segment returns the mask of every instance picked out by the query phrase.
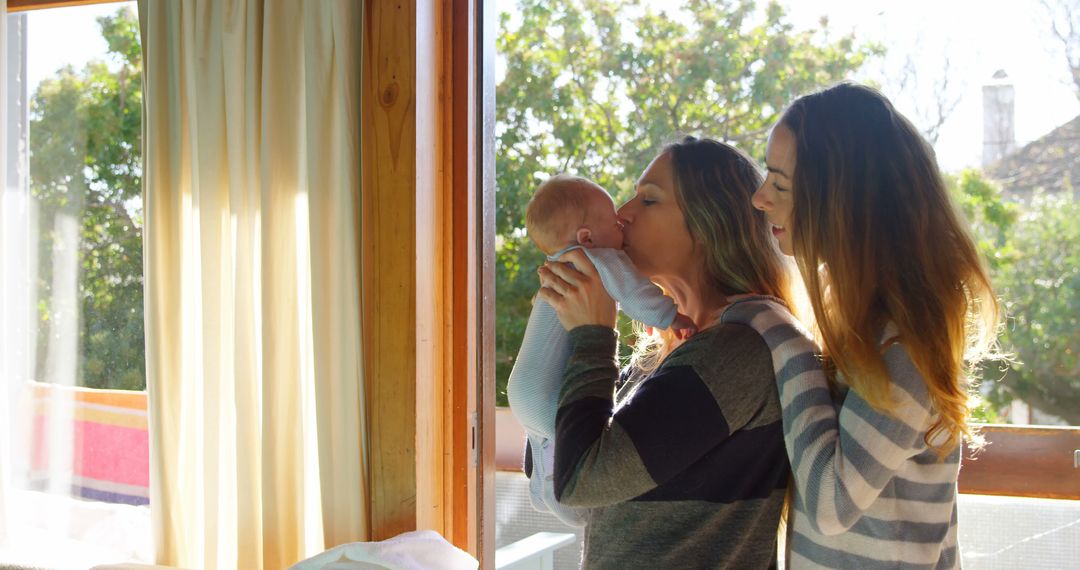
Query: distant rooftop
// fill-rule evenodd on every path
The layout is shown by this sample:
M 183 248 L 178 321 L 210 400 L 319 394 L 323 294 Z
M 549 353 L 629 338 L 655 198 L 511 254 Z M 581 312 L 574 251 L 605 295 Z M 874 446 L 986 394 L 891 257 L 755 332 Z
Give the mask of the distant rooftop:
M 1075 195 L 1080 195 L 1080 125 L 1080 115 L 1070 121 L 992 164 L 986 170 L 987 175 L 1000 183 L 1006 194 L 1016 197 L 1023 197 L 1040 188 L 1047 192 L 1060 192 L 1069 187 Z

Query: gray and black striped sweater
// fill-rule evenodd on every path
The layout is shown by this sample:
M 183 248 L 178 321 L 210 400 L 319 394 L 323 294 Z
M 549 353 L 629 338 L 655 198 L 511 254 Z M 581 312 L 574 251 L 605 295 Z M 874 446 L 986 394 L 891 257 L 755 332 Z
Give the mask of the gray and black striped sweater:
M 616 361 L 616 333 L 608 327 L 582 326 L 569 332 L 571 353 L 564 378 L 556 420 L 555 495 L 565 505 L 589 508 L 585 533 L 584 568 L 767 568 L 776 566 L 777 528 L 790 471 L 784 446 L 781 412 L 769 350 L 760 335 L 744 325 L 719 324 L 698 334 L 674 350 L 657 370 L 642 380 L 621 386 L 618 407 L 614 398 L 619 372 Z

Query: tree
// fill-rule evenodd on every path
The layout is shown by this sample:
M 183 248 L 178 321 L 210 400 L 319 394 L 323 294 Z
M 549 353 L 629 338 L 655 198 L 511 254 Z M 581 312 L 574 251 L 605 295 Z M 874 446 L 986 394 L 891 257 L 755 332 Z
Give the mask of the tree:
M 928 76 L 925 67 L 920 69 L 913 54 L 909 52 L 904 54 L 904 64 L 895 71 L 887 62 L 883 66 L 883 74 L 887 87 L 885 91 L 893 102 L 899 106 L 908 108 L 905 112 L 932 146 L 936 145 L 942 129 L 961 101 L 962 87 L 956 85 L 951 68 L 951 63 L 948 56 L 941 57 L 941 71 L 934 76 Z M 921 36 L 915 44 L 924 45 Z M 899 104 L 901 99 L 906 100 L 906 105 Z M 939 53 L 946 50 L 934 50 Z M 928 89 L 922 86 L 929 85 Z
M 981 372 L 990 403 L 1000 409 L 1016 398 L 1076 425 L 1080 424 L 1080 251 L 1075 246 L 1080 240 L 1080 204 L 1070 191 L 1053 194 L 1037 193 L 1027 205 L 1003 201 L 1001 190 L 976 170 L 966 170 L 959 175 L 947 178 L 952 193 L 969 222 L 981 252 L 987 260 L 995 291 L 1002 302 L 1006 320 L 1000 340 L 1004 359 L 985 363 Z
M 1073 425 L 1080 425 L 1080 247 L 1080 204 L 1070 191 L 1054 194 L 1036 194 L 1011 230 L 1009 263 L 1001 265 L 995 276 L 995 285 L 1004 303 L 1008 318 L 1002 339 L 1004 346 L 1016 356 L 1000 383 L 1000 389 L 1010 396 L 1018 397 L 1038 409 L 1059 417 Z
M 1052 36 L 1061 44 L 1064 54 L 1073 81 L 1076 95 L 1080 100 L 1080 0 L 1043 0 L 1042 3 L 1050 19 Z
M 505 75 L 497 87 L 497 297 L 497 374 L 500 404 L 505 405 L 505 383 L 519 346 L 537 283 L 534 274 L 543 257 L 527 239 L 523 227 L 524 208 L 539 179 L 561 171 L 573 171 L 598 181 L 621 202 L 632 192 L 634 181 L 663 145 L 683 133 L 706 136 L 734 143 L 754 156 L 762 156 L 766 134 L 788 102 L 800 94 L 834 83 L 858 69 L 868 58 L 882 53 L 878 46 L 858 43 L 851 35 L 829 40 L 825 21 L 818 30 L 795 31 L 778 3 L 770 3 L 760 11 L 751 0 L 689 0 L 681 7 L 657 13 L 633 0 L 521 0 L 518 5 L 520 20 L 512 26 L 510 14 L 501 14 L 497 51 L 505 58 Z
M 63 234 L 60 219 L 77 219 L 78 252 L 79 384 L 97 388 L 141 389 L 145 388 L 142 283 L 141 122 L 142 89 L 141 50 L 137 18 L 133 11 L 127 8 L 97 20 L 108 46 L 108 61 L 91 61 L 79 72 L 68 65 L 41 83 L 31 98 L 30 119 L 31 193 L 39 202 L 40 224 L 38 288 L 39 298 L 38 378 L 45 378 L 48 347 L 58 334 L 52 329 L 58 301 L 53 292 L 54 252 L 72 246 Z

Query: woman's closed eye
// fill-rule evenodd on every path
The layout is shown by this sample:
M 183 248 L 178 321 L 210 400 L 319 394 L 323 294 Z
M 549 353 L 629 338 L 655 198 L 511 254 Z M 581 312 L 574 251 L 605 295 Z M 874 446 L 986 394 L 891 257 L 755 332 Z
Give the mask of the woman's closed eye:
M 645 206 L 650 206 L 656 203 L 657 201 L 653 199 L 642 199 L 642 204 Z
M 789 189 L 785 188 L 782 187 L 778 184 L 774 182 L 773 185 L 776 190 L 782 192 L 787 192 L 788 190 Z

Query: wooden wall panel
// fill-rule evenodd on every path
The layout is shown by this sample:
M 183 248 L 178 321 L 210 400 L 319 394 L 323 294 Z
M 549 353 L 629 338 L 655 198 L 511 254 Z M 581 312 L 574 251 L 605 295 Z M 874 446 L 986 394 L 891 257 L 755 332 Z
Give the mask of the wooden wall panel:
M 417 263 L 416 183 L 417 179 L 416 114 L 416 7 L 412 2 L 366 1 L 363 46 L 361 133 L 362 161 L 361 212 L 363 269 L 362 276 L 364 372 L 369 441 L 371 540 L 381 540 L 416 528 Z

